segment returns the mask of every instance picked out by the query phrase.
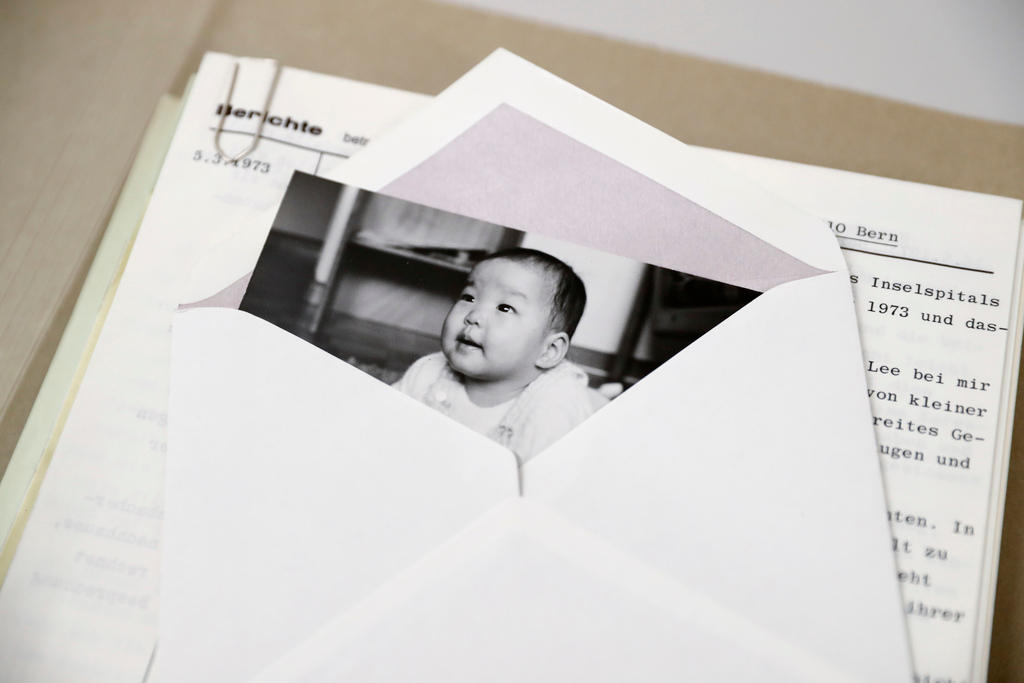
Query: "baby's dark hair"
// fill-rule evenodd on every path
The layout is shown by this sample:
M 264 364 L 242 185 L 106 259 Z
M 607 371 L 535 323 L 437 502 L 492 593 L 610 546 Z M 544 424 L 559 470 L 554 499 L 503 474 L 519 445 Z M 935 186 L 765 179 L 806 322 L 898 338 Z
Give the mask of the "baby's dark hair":
M 487 261 L 500 259 L 527 264 L 540 269 L 550 278 L 553 286 L 550 322 L 552 330 L 559 332 L 565 332 L 572 337 L 581 318 L 586 304 L 586 292 L 584 283 L 571 267 L 559 259 L 547 253 L 537 250 L 519 247 L 515 247 L 494 252 L 481 259 L 478 264 Z

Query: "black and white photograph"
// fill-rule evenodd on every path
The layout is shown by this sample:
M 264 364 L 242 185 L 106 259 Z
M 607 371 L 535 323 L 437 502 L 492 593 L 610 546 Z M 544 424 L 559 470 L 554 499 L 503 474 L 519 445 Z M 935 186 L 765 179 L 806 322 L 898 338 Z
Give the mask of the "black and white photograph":
M 297 172 L 289 185 L 240 308 L 286 330 L 512 450 L 524 463 L 640 381 L 643 377 L 758 295 L 755 291 L 643 263 L 538 234 L 508 228 Z

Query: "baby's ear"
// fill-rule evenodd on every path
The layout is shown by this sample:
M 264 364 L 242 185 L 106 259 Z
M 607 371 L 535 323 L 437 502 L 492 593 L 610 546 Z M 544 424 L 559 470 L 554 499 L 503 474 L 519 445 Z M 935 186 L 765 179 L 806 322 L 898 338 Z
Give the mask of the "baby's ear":
M 564 332 L 550 333 L 546 338 L 540 354 L 535 362 L 536 367 L 545 370 L 552 368 L 562 361 L 568 352 L 570 344 L 569 335 Z

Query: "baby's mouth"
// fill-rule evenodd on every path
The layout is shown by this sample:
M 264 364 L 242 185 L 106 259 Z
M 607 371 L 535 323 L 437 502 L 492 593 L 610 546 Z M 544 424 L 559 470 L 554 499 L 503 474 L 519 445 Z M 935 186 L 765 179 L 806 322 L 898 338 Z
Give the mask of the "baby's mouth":
M 465 346 L 476 348 L 482 350 L 482 345 L 464 333 L 460 333 L 456 338 L 456 342 L 460 345 Z

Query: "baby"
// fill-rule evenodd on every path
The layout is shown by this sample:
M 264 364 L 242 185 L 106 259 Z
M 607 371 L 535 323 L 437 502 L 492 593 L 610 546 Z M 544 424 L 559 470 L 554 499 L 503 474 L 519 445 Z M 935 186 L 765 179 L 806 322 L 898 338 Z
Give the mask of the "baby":
M 489 254 L 473 268 L 463 289 L 446 316 L 441 333 L 441 351 L 416 360 L 394 387 L 506 446 L 524 463 L 591 415 L 604 401 L 587 387 L 587 374 L 565 359 L 572 337 L 586 304 L 585 284 L 567 264 L 544 252 L 519 247 Z

